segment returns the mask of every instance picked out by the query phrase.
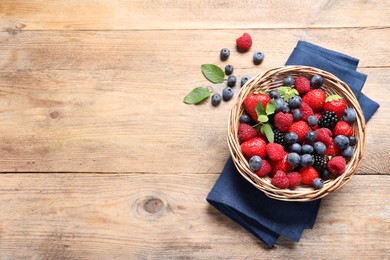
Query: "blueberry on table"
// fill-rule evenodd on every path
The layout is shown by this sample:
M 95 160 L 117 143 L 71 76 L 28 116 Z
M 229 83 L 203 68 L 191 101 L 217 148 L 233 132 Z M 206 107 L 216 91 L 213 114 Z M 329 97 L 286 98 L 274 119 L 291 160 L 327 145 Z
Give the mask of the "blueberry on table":
M 230 55 L 230 50 L 226 48 L 222 48 L 224 49 L 221 49 L 220 54 L 220 59 L 223 61 L 227 60 Z
M 234 69 L 233 65 L 229 64 L 225 66 L 225 74 L 227 75 L 231 75 L 233 73 Z
M 211 98 L 211 102 L 213 106 L 218 106 L 221 102 L 222 99 L 220 94 L 213 94 Z
M 236 81 L 237 81 L 235 76 L 229 76 L 227 80 L 227 86 L 232 87 L 234 87 L 236 85 Z
M 243 76 L 241 79 L 241 87 L 243 87 L 247 81 L 252 77 L 249 76 Z
M 262 52 L 255 52 L 253 56 L 253 61 L 255 65 L 259 65 L 264 59 L 264 53 Z
M 225 87 L 223 90 L 222 95 L 224 101 L 228 101 L 232 98 L 234 94 L 233 90 L 229 87 Z

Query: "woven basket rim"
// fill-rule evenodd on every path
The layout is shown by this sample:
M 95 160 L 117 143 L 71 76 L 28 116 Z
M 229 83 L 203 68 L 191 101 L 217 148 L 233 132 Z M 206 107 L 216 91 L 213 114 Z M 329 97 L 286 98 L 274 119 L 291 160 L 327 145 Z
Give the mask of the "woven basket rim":
M 279 200 L 288 201 L 306 202 L 322 198 L 340 189 L 348 183 L 357 170 L 361 162 L 366 142 L 365 127 L 365 122 L 362 110 L 354 94 L 347 84 L 334 75 L 330 73 L 320 69 L 308 66 L 298 66 L 290 65 L 286 66 L 272 68 L 251 78 L 239 91 L 235 96 L 232 107 L 230 111 L 228 123 L 228 146 L 234 163 L 239 173 L 256 188 L 264 192 L 268 197 Z M 355 137 L 359 140 L 355 146 L 354 155 L 348 160 L 345 172 L 341 175 L 333 179 L 326 180 L 322 189 L 315 190 L 313 187 L 300 185 L 294 189 L 280 189 L 272 186 L 270 177 L 258 177 L 254 172 L 250 170 L 248 161 L 241 152 L 240 144 L 237 133 L 240 115 L 244 112 L 242 104 L 244 99 L 255 90 L 263 90 L 267 91 L 282 85 L 282 78 L 288 75 L 296 75 L 311 76 L 316 74 L 321 75 L 325 81 L 323 89 L 329 94 L 336 93 L 343 96 L 348 106 L 355 109 L 357 117 L 354 127 L 355 133 Z

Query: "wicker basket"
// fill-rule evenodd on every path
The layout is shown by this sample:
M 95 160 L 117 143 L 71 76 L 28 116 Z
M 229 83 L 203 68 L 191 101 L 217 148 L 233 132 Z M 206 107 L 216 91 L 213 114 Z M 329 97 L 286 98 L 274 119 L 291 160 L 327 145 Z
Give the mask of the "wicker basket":
M 343 187 L 351 178 L 360 164 L 365 145 L 365 123 L 363 114 L 359 104 L 355 96 L 347 85 L 335 76 L 325 71 L 311 67 L 303 66 L 285 66 L 271 69 L 249 80 L 236 96 L 233 102 L 233 106 L 230 112 L 228 126 L 228 145 L 235 165 L 243 177 L 257 188 L 265 193 L 268 197 L 279 200 L 290 201 L 298 201 L 305 202 L 315 200 L 323 197 Z M 280 189 L 273 186 L 270 177 L 258 177 L 254 172 L 250 170 L 248 161 L 242 154 L 237 132 L 239 123 L 239 117 L 244 113 L 243 101 L 247 96 L 257 90 L 269 91 L 282 85 L 283 78 L 289 75 L 296 76 L 302 75 L 309 78 L 316 74 L 321 75 L 324 79 L 324 91 L 329 94 L 338 94 L 344 97 L 348 107 L 354 108 L 357 115 L 356 123 L 354 124 L 355 136 L 358 141 L 356 145 L 354 154 L 347 164 L 345 172 L 336 178 L 324 181 L 324 188 L 316 190 L 309 186 L 300 185 L 294 189 Z

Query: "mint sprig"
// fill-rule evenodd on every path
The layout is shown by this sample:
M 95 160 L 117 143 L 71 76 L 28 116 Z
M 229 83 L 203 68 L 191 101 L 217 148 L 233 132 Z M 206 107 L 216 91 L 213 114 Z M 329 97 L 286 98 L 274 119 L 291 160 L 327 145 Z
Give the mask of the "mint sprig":
M 196 87 L 184 97 L 183 102 L 187 104 L 197 104 L 201 102 L 210 96 L 210 90 L 206 87 Z
M 215 83 L 223 83 L 225 75 L 223 70 L 219 67 L 213 64 L 202 64 L 201 66 L 201 70 L 203 74 L 210 82 Z
M 256 130 L 260 129 L 261 133 L 264 134 L 269 142 L 274 142 L 274 134 L 271 125 L 267 122 L 269 121 L 269 117 L 267 116 L 274 114 L 275 112 L 276 107 L 275 100 L 271 99 L 268 103 L 266 107 L 267 108 L 264 108 L 261 101 L 258 102 L 256 106 L 256 111 L 258 118 L 259 123 L 254 126 Z

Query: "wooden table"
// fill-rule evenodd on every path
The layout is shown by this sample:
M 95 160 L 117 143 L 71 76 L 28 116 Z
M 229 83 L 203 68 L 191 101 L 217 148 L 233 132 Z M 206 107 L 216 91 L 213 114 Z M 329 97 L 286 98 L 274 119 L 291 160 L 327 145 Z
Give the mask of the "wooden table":
M 0 207 L 0 259 L 215 259 L 219 258 L 282 259 L 322 258 L 343 259 L 390 259 L 390 213 L 389 198 L 390 176 L 390 98 L 390 2 L 385 0 L 369 1 L 261 1 L 231 1 L 213 0 L 185 1 L 86 0 L 80 1 L 2 0 L 0 4 Z M 324 199 L 314 229 L 305 231 L 299 244 L 282 238 L 271 251 L 246 231 L 209 205 L 205 199 L 219 175 L 229 154 L 226 141 L 228 113 L 232 102 L 225 102 L 213 109 L 209 101 L 199 106 L 184 105 L 182 99 L 193 87 L 210 85 L 201 74 L 200 65 L 204 63 L 225 64 L 219 60 L 219 50 L 225 46 L 233 51 L 229 60 L 235 67 L 235 76 L 254 75 L 270 68 L 283 65 L 298 40 L 304 40 L 360 58 L 358 70 L 369 75 L 363 91 L 382 106 L 367 125 L 367 145 L 363 161 L 357 173 L 346 187 Z M 234 51 L 235 39 L 246 31 L 252 35 L 254 43 L 251 52 L 240 54 Z M 265 51 L 266 59 L 257 67 L 251 62 L 253 50 Z M 212 85 L 215 91 L 222 91 L 223 84 Z

